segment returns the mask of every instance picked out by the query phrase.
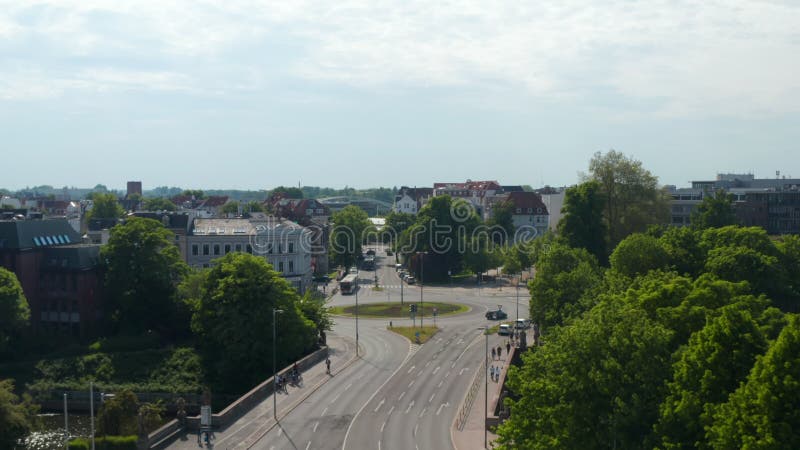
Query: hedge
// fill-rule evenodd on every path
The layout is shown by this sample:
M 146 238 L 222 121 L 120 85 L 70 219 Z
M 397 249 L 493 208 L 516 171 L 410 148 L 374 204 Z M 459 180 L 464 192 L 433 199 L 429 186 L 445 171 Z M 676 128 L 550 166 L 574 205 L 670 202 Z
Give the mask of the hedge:
M 134 435 L 132 436 L 117 436 L 95 437 L 95 448 L 101 450 L 136 450 L 138 437 Z M 91 447 L 91 443 L 89 439 L 83 438 L 78 438 L 69 442 L 68 450 L 89 450 Z

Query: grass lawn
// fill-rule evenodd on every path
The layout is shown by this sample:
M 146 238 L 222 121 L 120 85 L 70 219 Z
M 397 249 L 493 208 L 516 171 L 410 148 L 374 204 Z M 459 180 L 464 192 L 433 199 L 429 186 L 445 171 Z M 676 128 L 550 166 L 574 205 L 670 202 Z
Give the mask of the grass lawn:
M 383 302 L 379 303 L 375 303 L 359 304 L 359 316 L 374 318 L 405 318 L 409 316 L 409 310 L 410 302 L 405 302 L 404 306 L 398 302 Z M 469 307 L 465 305 L 456 303 L 424 302 L 424 308 L 417 311 L 416 316 L 432 317 L 433 312 L 433 308 L 437 308 L 438 316 L 442 316 L 458 314 L 469 311 Z M 330 309 L 331 314 L 338 315 L 355 316 L 355 305 L 348 305 L 334 307 Z M 418 302 L 413 303 L 419 306 Z
M 439 327 L 429 326 L 423 327 L 387 327 L 387 329 L 403 336 L 415 343 L 416 333 L 420 332 L 420 343 L 424 343 L 439 331 Z

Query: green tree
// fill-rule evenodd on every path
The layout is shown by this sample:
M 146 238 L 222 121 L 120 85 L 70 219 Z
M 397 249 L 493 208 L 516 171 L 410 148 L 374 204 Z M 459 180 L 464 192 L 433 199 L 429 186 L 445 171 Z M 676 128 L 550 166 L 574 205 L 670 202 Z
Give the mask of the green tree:
M 274 198 L 279 195 L 285 198 L 298 199 L 304 198 L 303 191 L 299 188 L 293 187 L 279 186 L 270 191 L 269 197 Z
M 518 400 L 506 400 L 511 410 L 510 418 L 497 428 L 499 449 L 624 448 L 644 448 L 662 396 L 664 383 L 670 367 L 670 331 L 649 319 L 643 311 L 618 301 L 600 303 L 570 325 L 553 328 L 546 344 L 522 355 L 523 365 L 518 369 L 511 367 L 508 385 Z
M 222 206 L 221 211 L 222 214 L 238 214 L 240 206 L 239 202 L 235 201 L 230 201 Z
M 668 227 L 659 238 L 661 245 L 669 256 L 670 265 L 674 267 L 679 274 L 697 277 L 703 272 L 707 250 L 702 249 L 700 242 L 702 234 L 689 227 Z
M 24 438 L 28 434 L 38 425 L 39 421 L 36 415 L 38 411 L 38 407 L 34 406 L 30 398 L 26 396 L 21 402 L 18 396 L 14 394 L 14 382 L 10 379 L 0 380 L 0 448 L 5 449 L 11 449 L 18 448 L 17 444 L 19 440 Z
M 546 326 L 559 325 L 591 308 L 594 299 L 584 295 L 600 284 L 602 280 L 602 273 L 595 258 L 584 249 L 574 249 L 562 244 L 556 244 L 551 246 L 548 252 L 542 255 L 536 265 L 537 275 L 529 285 L 531 295 L 530 308 L 531 317 L 535 322 Z
M 152 197 L 144 199 L 144 209 L 148 211 L 175 211 L 176 207 L 174 203 L 162 197 Z
M 699 229 L 712 228 L 717 228 L 731 225 L 735 225 L 739 223 L 734 211 L 733 202 L 733 195 L 726 192 L 720 189 L 713 193 L 705 195 L 701 203 L 692 211 L 691 218 L 691 222 L 692 226 Z
M 122 217 L 125 212 L 119 203 L 116 195 L 112 193 L 95 193 L 92 199 L 93 203 L 89 216 L 90 219 L 113 219 Z
M 354 265 L 359 257 L 362 253 L 362 245 L 365 233 L 372 225 L 366 212 L 354 205 L 349 205 L 332 215 L 331 220 L 334 225 L 331 231 L 330 246 L 330 255 L 335 264 L 347 267 Z
M 488 227 L 499 227 L 502 233 L 498 233 L 492 234 L 493 240 L 495 244 L 504 245 L 509 239 L 513 240 L 515 228 L 513 222 L 514 205 L 511 201 L 505 200 L 494 205 L 491 218 L 487 222 Z
M 311 291 L 307 291 L 300 300 L 299 307 L 304 317 L 311 321 L 315 326 L 320 337 L 325 336 L 326 331 L 332 330 L 333 322 L 328 307 L 325 306 L 325 298 L 320 295 L 316 295 Z
M 603 218 L 604 202 L 601 192 L 600 184 L 596 181 L 587 181 L 576 186 L 568 188 L 565 193 L 564 203 L 562 209 L 562 218 L 558 224 L 558 234 L 569 246 L 577 248 L 584 248 L 596 257 L 600 263 L 605 263 L 607 256 L 606 244 L 607 234 L 607 229 Z
M 108 400 L 104 402 L 98 414 L 98 434 L 117 436 L 125 436 L 138 434 L 138 416 L 139 404 L 138 399 L 135 393 L 128 389 L 123 389 Z
M 658 179 L 642 166 L 641 162 L 626 156 L 620 152 L 611 150 L 604 154 L 597 152 L 590 162 L 588 179 L 598 181 L 603 198 L 604 214 L 609 248 L 613 248 L 625 237 L 633 233 L 646 231 L 648 225 L 665 223 L 669 214 L 668 203 L 665 195 L 658 187 Z
M 180 311 L 176 296 L 178 284 L 189 269 L 181 258 L 177 247 L 173 244 L 172 233 L 166 229 L 156 220 L 134 217 L 122 224 L 112 228 L 108 244 L 101 249 L 101 256 L 105 271 L 105 284 L 108 296 L 107 308 L 115 329 L 136 333 L 151 329 L 169 333 L 181 333 L 189 325 L 176 322 Z
M 680 449 L 711 448 L 705 441 L 705 428 L 711 425 L 714 408 L 727 400 L 729 394 L 734 391 L 747 376 L 753 366 L 757 356 L 763 354 L 767 347 L 767 341 L 749 311 L 739 304 L 722 308 L 719 315 L 714 318 L 701 330 L 691 336 L 688 346 L 681 352 L 678 360 L 673 367 L 673 379 L 668 385 L 668 394 L 660 407 L 660 418 L 655 428 L 660 447 L 666 449 Z
M 202 190 L 196 189 L 198 190 L 186 190 L 182 191 L 181 196 L 193 197 L 197 200 L 203 199 L 207 197 L 204 191 Z
M 215 267 L 208 270 L 192 319 L 192 327 L 207 375 L 217 391 L 229 393 L 240 393 L 247 390 L 271 374 L 273 349 L 273 307 L 284 311 L 277 316 L 277 340 L 275 344 L 278 367 L 282 367 L 300 357 L 313 348 L 317 340 L 317 328 L 312 321 L 304 317 L 300 309 L 300 298 L 290 284 L 262 258 L 244 253 L 230 253 L 217 260 Z
M 0 355 L 8 350 L 8 345 L 15 336 L 28 325 L 30 314 L 28 303 L 21 286 L 15 274 L 0 266 Z
M 781 449 L 800 448 L 800 411 L 797 407 L 800 401 L 800 332 L 800 317 L 792 316 L 776 340 L 769 348 L 765 355 L 757 360 L 746 381 L 713 414 L 713 425 L 708 429 L 707 436 L 712 447 L 722 449 L 738 448 L 755 449 Z
M 649 235 L 638 233 L 630 235 L 621 241 L 614 250 L 610 257 L 611 268 L 628 277 L 634 277 L 655 269 L 665 269 L 669 264 L 669 255 L 662 245 L 659 240 Z
M 490 241 L 488 235 L 479 235 L 472 238 L 470 242 L 467 246 L 464 255 L 464 264 L 466 268 L 472 271 L 479 276 L 490 269 L 502 265 L 502 255 L 499 246 Z
M 255 201 L 251 201 L 243 205 L 243 211 L 247 213 L 263 212 L 267 212 L 266 211 L 264 207 L 261 202 Z
M 392 211 L 385 217 L 386 221 L 383 234 L 384 242 L 390 242 L 396 245 L 399 240 L 399 236 L 408 228 L 415 223 L 416 219 L 414 215 L 407 213 L 403 213 Z

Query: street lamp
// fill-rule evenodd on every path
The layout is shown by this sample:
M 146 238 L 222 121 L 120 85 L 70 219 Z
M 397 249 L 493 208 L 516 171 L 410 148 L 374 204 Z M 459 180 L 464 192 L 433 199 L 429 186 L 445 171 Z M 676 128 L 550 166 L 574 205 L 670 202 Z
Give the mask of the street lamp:
M 488 450 L 488 432 L 487 430 L 488 412 L 488 361 L 487 363 L 489 351 L 488 346 L 488 332 L 489 328 L 488 327 L 481 327 L 478 329 L 483 331 L 485 338 L 484 372 L 485 388 L 484 422 L 484 448 Z
M 359 271 L 357 267 L 356 271 L 355 290 L 355 327 L 356 349 L 356 356 L 359 357 L 359 350 L 358 346 L 359 342 L 358 321 L 358 301 L 359 279 Z
M 423 292 L 424 278 L 424 257 L 426 254 L 426 252 L 417 252 L 420 258 L 420 284 L 419 282 L 420 290 L 420 328 L 424 328 L 423 324 L 424 310 Z
M 519 318 L 519 286 L 521 275 L 521 271 L 517 279 L 516 288 L 516 319 L 518 322 Z
M 277 408 L 276 404 L 277 390 L 276 377 L 277 373 L 276 352 L 276 314 L 285 312 L 283 310 L 274 308 L 272 309 L 273 315 L 273 408 L 274 418 L 277 422 Z

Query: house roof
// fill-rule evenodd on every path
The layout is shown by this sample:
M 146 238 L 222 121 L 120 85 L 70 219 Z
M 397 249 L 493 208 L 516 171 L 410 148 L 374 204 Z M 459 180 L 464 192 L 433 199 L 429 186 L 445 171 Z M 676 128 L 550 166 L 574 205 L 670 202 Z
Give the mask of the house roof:
M 520 208 L 526 212 L 527 208 L 531 208 L 535 211 L 540 207 L 542 212 L 536 214 L 549 214 L 545 205 L 542 201 L 540 195 L 534 192 L 512 192 L 508 194 L 508 201 L 512 202 L 515 208 Z
M 159 221 L 167 228 L 188 230 L 189 225 L 189 215 L 185 213 L 169 213 L 147 212 L 135 212 L 128 216 L 147 218 Z
M 0 221 L 0 249 L 17 249 L 50 247 L 81 243 L 83 239 L 72 227 L 66 219 L 50 219 L 46 220 L 16 220 Z
M 302 230 L 305 228 L 291 221 L 270 216 L 265 221 L 240 218 L 218 218 L 208 219 L 198 218 L 194 220 L 192 231 L 192 235 L 214 235 L 245 236 L 249 235 L 260 234 L 266 231 L 281 231 Z

